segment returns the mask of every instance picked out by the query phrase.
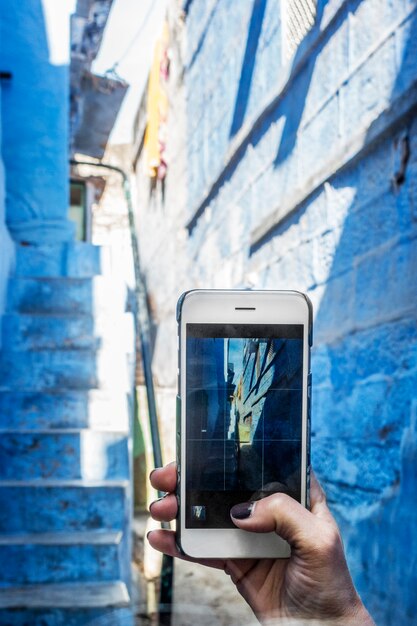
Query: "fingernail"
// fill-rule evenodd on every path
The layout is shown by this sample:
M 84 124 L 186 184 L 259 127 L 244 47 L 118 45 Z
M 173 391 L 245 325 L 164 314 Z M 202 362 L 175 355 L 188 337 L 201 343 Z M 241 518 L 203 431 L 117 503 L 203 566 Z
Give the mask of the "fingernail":
M 148 540 L 149 539 L 149 535 L 154 531 L 148 531 L 146 535 L 146 539 Z
M 252 515 L 255 507 L 255 502 L 248 502 L 244 503 L 238 504 L 232 507 L 231 512 L 231 516 L 237 519 L 246 519 Z
M 153 474 L 153 473 L 159 469 L 161 468 L 155 468 L 150 472 L 149 476 L 149 480 L 151 480 L 151 478 Z
M 149 506 L 149 511 L 151 511 L 152 506 L 157 503 L 161 501 L 166 498 L 169 494 L 170 493 L 167 493 L 163 496 L 159 498 L 154 501 L 151 502 Z

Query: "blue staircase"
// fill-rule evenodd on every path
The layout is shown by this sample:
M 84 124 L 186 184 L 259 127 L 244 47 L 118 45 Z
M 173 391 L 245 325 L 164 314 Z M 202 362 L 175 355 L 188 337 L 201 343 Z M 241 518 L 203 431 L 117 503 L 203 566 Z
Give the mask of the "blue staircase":
M 131 521 L 131 491 L 130 426 L 132 407 L 134 334 L 131 314 L 126 313 L 126 289 L 117 278 L 106 272 L 103 251 L 88 244 L 67 244 L 52 246 L 18 248 L 15 273 L 9 283 L 8 308 L 2 322 L 2 350 L 0 358 L 0 582 L 0 624 L 10 626 L 95 626 L 133 626 L 133 614 L 130 601 Z

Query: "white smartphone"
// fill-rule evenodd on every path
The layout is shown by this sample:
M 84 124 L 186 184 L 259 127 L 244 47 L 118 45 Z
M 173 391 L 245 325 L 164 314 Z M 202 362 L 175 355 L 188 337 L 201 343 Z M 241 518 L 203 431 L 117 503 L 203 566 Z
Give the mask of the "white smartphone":
M 194 558 L 284 558 L 290 556 L 290 545 L 274 533 L 250 533 L 237 528 L 230 518 L 230 508 L 236 504 L 256 500 L 278 492 L 284 492 L 309 507 L 310 423 L 311 389 L 310 350 L 312 343 L 312 308 L 309 299 L 297 291 L 195 290 L 183 294 L 179 300 L 177 312 L 179 339 L 179 388 L 177 410 L 178 515 L 176 529 L 177 544 L 182 552 Z

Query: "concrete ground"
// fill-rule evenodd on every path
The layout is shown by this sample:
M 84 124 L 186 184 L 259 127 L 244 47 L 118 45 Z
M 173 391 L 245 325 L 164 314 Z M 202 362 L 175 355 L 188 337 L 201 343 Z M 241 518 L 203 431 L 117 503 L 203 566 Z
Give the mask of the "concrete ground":
M 172 619 L 172 626 L 252 626 L 258 623 L 251 610 L 235 589 L 229 577 L 222 571 L 175 559 L 174 563 Z M 136 590 L 134 601 L 136 606 L 136 626 L 155 626 L 157 622 L 155 611 L 159 596 L 158 581 L 161 564 L 160 555 L 150 547 L 145 538 L 147 531 L 155 525 L 146 513 L 136 517 L 133 526 L 134 566 L 134 586 Z
M 229 577 L 222 571 L 179 560 L 175 562 L 174 579 L 174 597 L 172 626 L 230 626 L 251 626 L 258 623 L 251 610 L 238 593 Z

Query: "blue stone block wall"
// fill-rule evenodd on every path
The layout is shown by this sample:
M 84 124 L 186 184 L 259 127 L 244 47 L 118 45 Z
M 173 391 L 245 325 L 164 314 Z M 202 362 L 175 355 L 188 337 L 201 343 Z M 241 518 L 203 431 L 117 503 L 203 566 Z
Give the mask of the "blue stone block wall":
M 175 384 L 175 299 L 183 291 L 194 287 L 296 289 L 308 292 L 315 308 L 315 341 L 313 353 L 313 412 L 312 455 L 315 470 L 327 490 L 329 503 L 342 528 L 349 564 L 360 593 L 380 626 L 415 624 L 417 573 L 416 445 L 417 369 L 416 277 L 417 269 L 417 8 L 413 0 L 318 0 L 316 22 L 292 53 L 289 47 L 287 19 L 283 0 L 188 0 L 179 51 L 172 63 L 169 160 L 164 199 L 149 201 L 149 188 L 140 179 L 142 258 L 159 323 L 154 362 L 161 387 Z M 183 137 L 178 137 L 178 112 L 185 102 Z M 168 423 L 172 408 L 162 416 Z
M 412 565 L 417 556 L 416 509 L 411 492 L 416 483 L 417 331 L 415 278 L 417 271 L 416 213 L 417 155 L 417 23 L 415 2 L 318 2 L 316 23 L 288 61 L 285 54 L 285 18 L 280 1 L 206 2 L 194 0 L 189 6 L 186 21 L 185 87 L 187 108 L 188 190 L 187 202 L 189 246 L 194 276 L 206 275 L 205 286 L 249 285 L 267 288 L 297 288 L 308 292 L 315 306 L 315 345 L 313 355 L 314 400 L 312 454 L 315 469 L 327 489 L 329 502 L 342 527 L 348 558 L 357 586 L 378 624 L 411 624 L 415 620 L 417 571 Z

